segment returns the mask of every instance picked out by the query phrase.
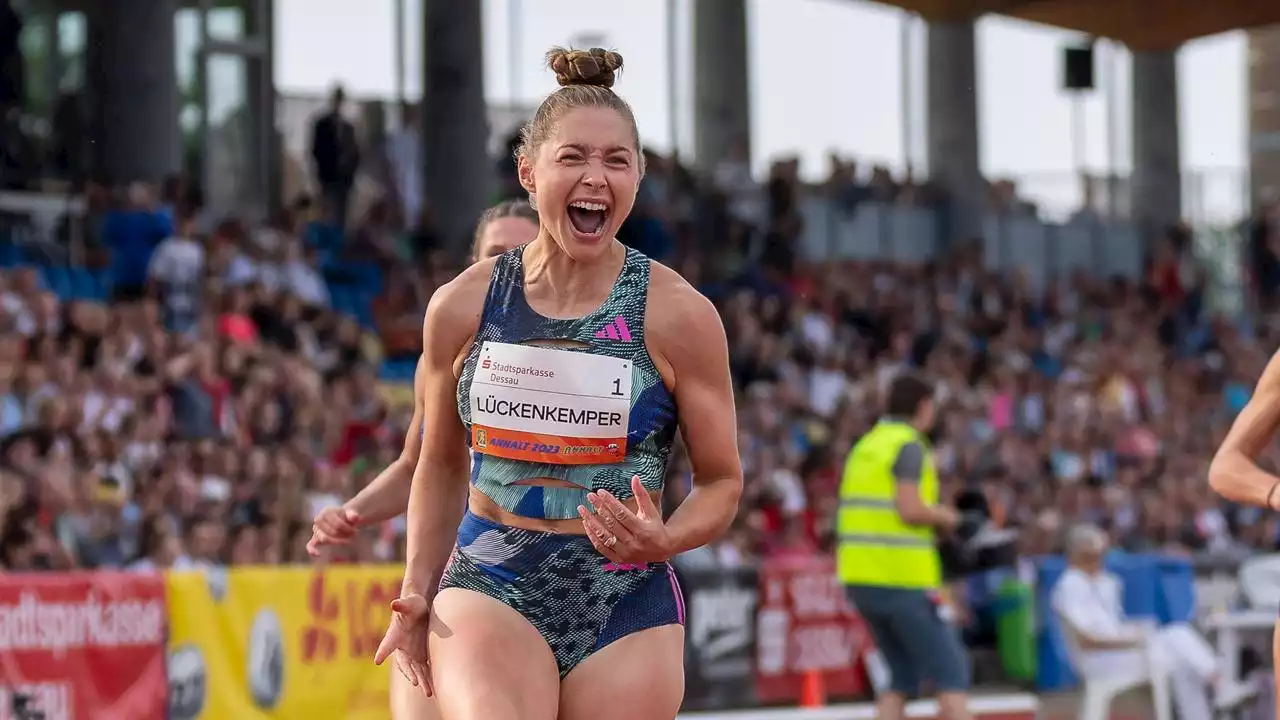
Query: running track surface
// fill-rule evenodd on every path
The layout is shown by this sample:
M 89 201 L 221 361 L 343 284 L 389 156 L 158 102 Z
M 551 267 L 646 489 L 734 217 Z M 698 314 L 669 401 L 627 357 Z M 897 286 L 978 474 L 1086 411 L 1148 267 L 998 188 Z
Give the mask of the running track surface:
M 876 720 L 875 705 L 868 703 L 839 705 L 815 709 L 786 708 L 681 714 L 677 720 Z M 970 700 L 969 709 L 973 716 L 982 720 L 1034 720 L 1039 712 L 1041 702 L 1032 694 L 1009 694 L 995 696 L 975 697 Z M 906 716 L 914 720 L 930 720 L 937 717 L 937 704 L 933 701 L 918 701 L 908 704 Z

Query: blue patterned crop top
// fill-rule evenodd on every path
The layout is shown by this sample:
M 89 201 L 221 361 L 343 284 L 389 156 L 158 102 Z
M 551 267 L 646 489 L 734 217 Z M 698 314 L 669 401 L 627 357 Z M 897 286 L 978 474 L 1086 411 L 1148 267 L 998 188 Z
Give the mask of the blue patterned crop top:
M 631 477 L 638 474 L 647 490 L 661 490 L 677 426 L 677 408 L 645 346 L 644 321 L 651 266 L 648 257 L 629 248 L 613 290 L 598 309 L 578 319 L 553 319 L 540 315 L 529 306 L 524 290 L 523 247 L 504 253 L 495 263 L 474 344 L 465 360 L 456 390 L 459 414 L 467 431 L 472 460 L 471 480 L 476 488 L 506 510 L 525 517 L 557 520 L 575 518 L 589 491 L 604 489 L 623 500 L 631 496 Z M 535 478 L 559 479 L 578 487 L 546 487 L 516 483 Z

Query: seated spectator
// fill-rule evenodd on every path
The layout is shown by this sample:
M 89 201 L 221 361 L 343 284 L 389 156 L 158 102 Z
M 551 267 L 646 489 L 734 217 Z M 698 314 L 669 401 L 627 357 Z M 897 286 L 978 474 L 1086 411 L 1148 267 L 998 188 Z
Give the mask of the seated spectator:
M 1107 546 L 1106 535 L 1094 526 L 1080 525 L 1071 530 L 1068 540 L 1069 567 L 1053 590 L 1052 601 L 1054 611 L 1073 635 L 1082 652 L 1080 673 L 1097 678 L 1122 668 L 1146 664 L 1149 657 L 1167 660 L 1168 666 L 1156 671 L 1169 673 L 1178 714 L 1187 720 L 1209 720 L 1215 716 L 1208 697 L 1211 688 L 1215 709 L 1222 710 L 1237 706 L 1257 692 L 1254 688 L 1240 684 L 1221 673 L 1222 663 L 1208 643 L 1187 623 L 1176 623 L 1160 628 L 1126 618 L 1121 601 L 1122 581 L 1102 568 Z
M 329 308 L 331 304 L 330 292 L 318 268 L 318 254 L 315 250 L 306 249 L 300 241 L 291 238 L 285 241 L 283 248 L 282 280 L 283 288 L 298 298 L 306 306 L 316 308 Z

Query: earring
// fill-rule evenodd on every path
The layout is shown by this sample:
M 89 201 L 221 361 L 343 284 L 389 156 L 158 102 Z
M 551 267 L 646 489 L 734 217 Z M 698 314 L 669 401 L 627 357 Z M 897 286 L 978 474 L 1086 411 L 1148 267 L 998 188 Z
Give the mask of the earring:
M 529 193 L 528 199 L 528 203 L 531 208 L 536 211 L 537 210 L 536 193 Z

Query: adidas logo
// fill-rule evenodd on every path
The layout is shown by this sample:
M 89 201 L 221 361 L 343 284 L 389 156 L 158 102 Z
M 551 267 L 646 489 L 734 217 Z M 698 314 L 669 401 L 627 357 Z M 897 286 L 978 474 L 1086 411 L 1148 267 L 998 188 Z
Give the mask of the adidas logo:
M 625 342 L 629 342 L 633 339 L 627 324 L 622 316 L 618 316 L 595 334 L 596 338 L 601 339 L 620 340 Z

